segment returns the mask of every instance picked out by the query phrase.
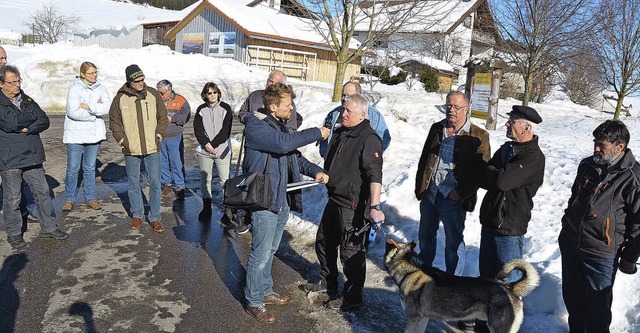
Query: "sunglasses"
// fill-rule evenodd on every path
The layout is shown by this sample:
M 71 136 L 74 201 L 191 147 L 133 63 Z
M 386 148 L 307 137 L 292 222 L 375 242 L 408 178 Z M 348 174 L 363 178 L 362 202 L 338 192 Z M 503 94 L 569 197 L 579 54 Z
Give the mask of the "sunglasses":
M 140 79 L 132 81 L 132 83 L 140 83 L 145 81 L 144 77 L 143 79 Z
M 207 93 L 207 96 L 214 95 L 214 94 L 218 94 L 218 92 L 217 91 L 211 92 L 211 91 Z

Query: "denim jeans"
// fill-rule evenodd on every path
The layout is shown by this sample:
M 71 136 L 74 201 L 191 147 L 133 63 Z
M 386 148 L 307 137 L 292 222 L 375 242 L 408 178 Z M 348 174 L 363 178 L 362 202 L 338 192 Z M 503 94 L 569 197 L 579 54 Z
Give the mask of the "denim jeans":
M 140 184 L 141 164 L 144 163 L 145 171 L 149 184 L 150 189 L 149 206 L 149 221 L 160 221 L 161 217 L 160 212 L 161 191 L 160 174 L 160 153 L 154 153 L 143 156 L 125 156 L 125 166 L 128 179 L 128 195 L 131 207 L 132 217 L 144 219 L 144 206 L 142 196 L 142 192 Z
M 426 197 L 420 201 L 420 207 L 419 246 L 420 250 L 419 257 L 425 265 L 432 266 L 436 255 L 437 237 L 440 221 L 442 221 L 445 237 L 445 257 L 446 271 L 451 274 L 455 274 L 459 259 L 459 253 L 464 256 L 465 246 L 463 239 L 463 232 L 465 227 L 466 211 L 461 207 L 460 201 L 447 199 L 439 191 L 433 203 Z M 462 261 L 462 271 L 464 268 L 464 258 Z
M 38 218 L 41 228 L 41 233 L 47 233 L 57 229 L 53 212 L 52 200 L 49 192 L 49 188 L 43 168 L 40 164 L 39 166 L 21 169 L 11 169 L 0 171 L 0 176 L 2 177 L 3 193 L 3 214 L 7 236 L 13 236 L 20 235 L 23 221 L 19 206 L 20 206 L 23 179 L 27 183 L 35 199 Z
M 613 299 L 612 290 L 618 265 L 618 259 L 602 259 L 588 257 L 581 253 L 565 237 L 561 231 L 558 241 L 561 253 L 562 267 L 562 295 L 569 315 L 568 320 L 570 333 L 594 333 L 609 332 L 609 328 L 612 318 L 611 307 Z
M 214 158 L 197 155 L 198 162 L 200 170 L 200 186 L 203 199 L 204 198 L 212 198 L 212 187 L 211 182 L 213 178 L 213 164 L 215 163 L 220 180 L 221 187 L 223 187 L 225 182 L 228 180 L 230 171 L 231 154 L 227 154 L 224 158 Z
M 275 252 L 278 249 L 289 213 L 289 207 L 286 207 L 277 213 L 267 210 L 256 211 L 252 213 L 252 234 L 251 249 L 247 265 L 245 297 L 249 306 L 255 307 L 262 306 L 264 297 L 273 293 L 272 265 Z
M 164 138 L 161 142 L 161 181 L 162 185 L 172 185 L 172 180 L 176 188 L 185 188 L 185 173 L 183 159 L 183 154 L 184 148 L 182 135 L 177 137 Z
M 100 146 L 99 142 L 94 144 L 66 144 L 67 150 L 67 167 L 65 183 L 65 201 L 75 202 L 78 191 L 78 176 L 81 164 L 83 171 L 84 195 L 86 202 L 96 200 L 96 178 L 95 173 L 97 156 Z
M 479 254 L 479 264 L 480 276 L 486 278 L 491 279 L 495 278 L 506 262 L 517 258 L 519 259 L 523 257 L 523 247 L 524 245 L 523 236 L 516 236 L 502 235 L 498 233 L 492 228 L 483 226 L 481 230 L 481 238 Z M 508 274 L 504 281 L 508 283 L 516 281 L 522 277 L 522 272 L 515 270 Z

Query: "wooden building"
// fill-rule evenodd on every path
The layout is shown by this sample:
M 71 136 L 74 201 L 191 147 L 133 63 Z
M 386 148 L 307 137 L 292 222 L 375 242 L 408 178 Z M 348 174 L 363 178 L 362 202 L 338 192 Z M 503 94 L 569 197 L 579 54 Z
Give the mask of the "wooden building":
M 164 38 L 167 32 L 172 28 L 176 26 L 179 21 L 169 21 L 165 22 L 161 22 L 147 23 L 143 24 L 143 38 L 142 45 L 143 47 L 156 44 L 159 45 L 165 45 L 170 47 L 170 49 L 175 50 L 175 40 L 168 40 Z
M 168 40 L 175 41 L 175 51 L 187 54 L 203 54 L 208 56 L 229 58 L 269 71 L 277 69 L 281 70 L 290 77 L 310 81 L 334 82 L 336 69 L 336 58 L 329 46 L 315 30 L 308 19 L 296 15 L 282 6 L 279 0 L 245 2 L 237 0 L 204 0 L 164 36 Z M 345 77 L 358 76 L 360 72 L 360 58 L 348 65 Z

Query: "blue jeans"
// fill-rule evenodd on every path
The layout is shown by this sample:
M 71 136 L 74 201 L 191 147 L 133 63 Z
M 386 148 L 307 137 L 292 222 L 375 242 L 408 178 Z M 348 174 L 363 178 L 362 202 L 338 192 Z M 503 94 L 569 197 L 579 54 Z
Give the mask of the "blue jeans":
M 506 262 L 516 258 L 521 259 L 523 256 L 523 247 L 524 245 L 523 236 L 516 236 L 502 235 L 498 233 L 492 228 L 483 226 L 481 230 L 481 237 L 479 255 L 479 266 L 480 276 L 489 279 L 494 279 L 498 273 L 503 267 Z M 514 270 L 504 278 L 504 282 L 510 283 L 516 281 L 522 277 L 521 271 Z
M 465 245 L 463 239 L 463 233 L 465 225 L 466 211 L 460 207 L 460 201 L 445 198 L 439 191 L 433 204 L 426 196 L 420 202 L 420 214 L 421 212 L 419 231 L 419 246 L 420 250 L 419 257 L 425 265 L 432 266 L 436 254 L 437 236 L 440 220 L 443 224 L 445 236 L 445 257 L 446 271 L 451 274 L 455 274 L 459 259 L 458 252 L 460 248 L 462 255 L 465 250 Z M 464 259 L 462 264 L 464 267 Z
M 288 219 L 289 211 L 289 207 L 286 207 L 277 213 L 267 210 L 256 211 L 252 213 L 252 234 L 251 249 L 247 265 L 245 297 L 249 306 L 256 307 L 264 305 L 263 300 L 264 297 L 273 293 L 272 266 L 274 255 L 278 248 L 281 240 L 285 225 Z
M 125 164 L 128 180 L 128 195 L 131 207 L 132 217 L 144 219 L 144 207 L 140 182 L 141 164 L 144 162 L 145 169 L 150 188 L 149 209 L 149 221 L 161 221 L 160 208 L 161 197 L 160 170 L 160 153 L 153 153 L 145 156 L 125 156 Z
M 78 176 L 81 164 L 83 171 L 84 192 L 85 202 L 96 200 L 96 180 L 95 173 L 97 156 L 100 146 L 99 142 L 94 144 L 66 144 L 67 150 L 67 167 L 65 183 L 65 201 L 75 202 L 78 191 Z
M 164 138 L 161 142 L 161 181 L 162 185 L 172 185 L 172 180 L 176 188 L 185 188 L 185 173 L 183 159 L 183 154 L 184 148 L 182 135 L 177 137 Z
M 52 200 L 49 192 L 49 188 L 43 168 L 40 164 L 39 166 L 20 169 L 11 169 L 0 171 L 0 176 L 2 177 L 3 195 L 3 214 L 7 236 L 15 236 L 21 234 L 23 221 L 19 206 L 20 206 L 23 179 L 27 183 L 32 193 L 35 200 L 38 218 L 41 228 L 41 233 L 46 233 L 51 232 L 57 228 L 53 212 Z
M 613 299 L 612 290 L 618 266 L 618 259 L 602 259 L 588 257 L 581 253 L 565 237 L 561 231 L 558 241 L 561 253 L 562 267 L 562 295 L 569 315 L 568 320 L 570 333 L 594 333 L 609 332 L 609 328 L 612 318 L 611 307 Z

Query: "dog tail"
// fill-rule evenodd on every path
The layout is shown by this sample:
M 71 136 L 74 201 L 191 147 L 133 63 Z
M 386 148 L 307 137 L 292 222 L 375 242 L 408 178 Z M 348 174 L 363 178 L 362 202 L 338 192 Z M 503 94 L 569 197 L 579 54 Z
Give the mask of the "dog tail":
M 516 269 L 522 272 L 523 276 L 517 281 L 510 283 L 514 293 L 519 297 L 523 297 L 533 290 L 539 283 L 539 276 L 535 268 L 527 261 L 520 259 L 513 259 L 506 263 L 498 274 L 496 279 L 502 280 L 512 271 Z

